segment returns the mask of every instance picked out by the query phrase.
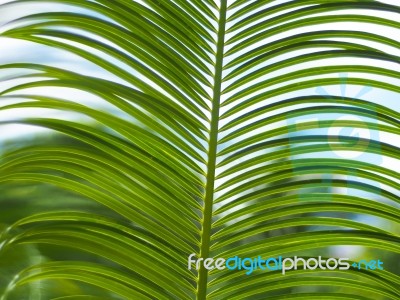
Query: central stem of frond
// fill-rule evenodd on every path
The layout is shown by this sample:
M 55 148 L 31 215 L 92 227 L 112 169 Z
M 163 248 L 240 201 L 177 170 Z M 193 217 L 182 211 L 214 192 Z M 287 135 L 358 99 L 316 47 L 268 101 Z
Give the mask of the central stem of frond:
M 219 121 L 221 94 L 222 76 L 223 66 L 224 50 L 225 28 L 226 22 L 227 0 L 222 0 L 221 2 L 218 27 L 218 31 L 216 55 L 213 93 L 212 108 L 208 155 L 207 174 L 204 198 L 204 204 L 201 241 L 200 257 L 205 258 L 209 257 L 210 247 L 210 240 L 213 208 L 215 177 L 218 139 Z M 206 299 L 208 271 L 202 265 L 199 272 L 197 291 L 197 299 L 202 300 Z

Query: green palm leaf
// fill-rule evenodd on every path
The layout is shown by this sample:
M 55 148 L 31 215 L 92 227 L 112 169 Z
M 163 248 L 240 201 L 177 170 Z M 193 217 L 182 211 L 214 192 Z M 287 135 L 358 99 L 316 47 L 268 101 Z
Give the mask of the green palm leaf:
M 3 4 L 0 8 L 36 6 L 42 10 L 38 13 L 28 13 L 5 25 L 0 37 L 23 40 L 68 52 L 102 69 L 105 77 L 92 76 L 34 61 L 3 64 L 0 71 L 18 70 L 17 75 L 7 78 L 12 84 L 0 92 L 1 99 L 8 102 L 0 107 L 1 112 L 40 108 L 86 117 L 85 121 L 55 117 L 16 118 L 1 121 L 0 125 L 21 124 L 46 128 L 70 138 L 76 142 L 31 145 L 8 151 L 2 156 L 0 182 L 9 190 L 28 184 L 53 186 L 87 203 L 97 203 L 101 209 L 44 207 L 6 224 L 1 236 L 2 257 L 24 246 L 40 249 L 68 249 L 85 255 L 72 259 L 57 258 L 25 265 L 2 288 L 2 300 L 26 296 L 26 287 L 37 282 L 77 282 L 77 292 L 60 291 L 53 299 L 307 299 L 400 299 L 400 277 L 391 271 L 348 270 L 345 276 L 334 270 L 319 270 L 311 274 L 300 268 L 283 277 L 280 272 L 260 272 L 250 276 L 226 270 L 188 269 L 187 258 L 193 252 L 198 258 L 239 256 L 247 257 L 289 255 L 313 250 L 320 251 L 334 245 L 357 245 L 398 254 L 400 250 L 398 230 L 400 197 L 397 193 L 400 179 L 397 171 L 370 161 L 332 157 L 333 151 L 354 151 L 398 159 L 399 147 L 377 139 L 324 133 L 327 128 L 342 127 L 365 129 L 398 138 L 400 134 L 399 108 L 358 97 L 321 96 L 306 92 L 317 87 L 344 84 L 336 73 L 351 72 L 346 84 L 375 87 L 399 95 L 399 56 L 374 48 L 375 42 L 386 48 L 400 50 L 399 38 L 365 31 L 322 27 L 348 21 L 383 26 L 398 33 L 400 22 L 381 16 L 400 14 L 400 7 L 370 0 L 294 0 L 278 4 L 274 1 L 212 1 L 42 0 L 18 0 Z M 38 92 L 48 88 L 79 90 L 103 100 L 111 110 L 90 106 L 83 99 Z M 392 227 L 384 228 L 353 219 L 354 215 L 367 215 L 384 220 Z M 323 60 L 368 59 L 376 65 L 345 64 L 324 65 Z M 350 115 L 361 120 L 335 120 L 334 114 Z M 296 124 L 295 120 L 316 117 L 321 118 Z M 351 189 L 355 194 L 341 192 L 343 188 Z M 320 285 L 331 289 L 321 293 Z M 50 197 L 43 192 L 41 199 Z M 51 202 L 63 201 L 52 197 Z M 311 293 L 309 287 L 318 287 Z

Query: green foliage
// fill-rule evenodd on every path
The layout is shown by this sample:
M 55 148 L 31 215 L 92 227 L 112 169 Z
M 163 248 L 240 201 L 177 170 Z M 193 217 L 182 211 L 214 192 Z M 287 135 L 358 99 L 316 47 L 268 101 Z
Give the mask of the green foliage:
M 2 273 L 0 291 L 2 299 L 224 299 L 400 299 L 400 277 L 393 271 L 317 271 L 312 273 L 299 269 L 284 276 L 279 272 L 260 272 L 248 277 L 243 272 L 187 270 L 187 256 L 193 252 L 199 257 L 262 256 L 327 254 L 331 245 L 359 245 L 397 255 L 400 251 L 398 224 L 400 197 L 395 194 L 400 178 L 398 172 L 369 161 L 329 156 L 304 156 L 348 149 L 397 159 L 400 155 L 397 147 L 379 140 L 345 136 L 331 136 L 323 130 L 334 126 L 367 129 L 400 136 L 399 112 L 387 106 L 355 97 L 289 96 L 294 91 L 343 83 L 337 72 L 352 72 L 346 83 L 375 87 L 400 94 L 400 87 L 375 75 L 393 79 L 400 78 L 398 70 L 360 64 L 293 68 L 285 68 L 329 58 L 368 58 L 375 61 L 399 64 L 399 57 L 369 46 L 373 42 L 400 49 L 399 38 L 349 29 L 306 31 L 305 26 L 349 21 L 400 28 L 400 22 L 380 17 L 381 12 L 400 13 L 400 7 L 375 1 L 351 0 L 297 0 L 277 5 L 272 1 L 221 1 L 217 6 L 212 0 L 138 1 L 18 0 L 1 6 L 24 4 L 54 5 L 52 12 L 31 13 L 10 23 L 1 36 L 28 41 L 64 50 L 77 55 L 119 78 L 119 82 L 34 62 L 16 62 L 0 66 L 0 70 L 30 70 L 27 74 L 15 76 L 24 80 L 1 92 L 0 97 L 15 102 L 1 106 L 1 110 L 40 108 L 76 113 L 91 118 L 90 122 L 52 117 L 18 118 L 0 124 L 22 124 L 43 127 L 68 137 L 51 139 L 8 149 L 1 158 L 1 259 Z M 103 99 L 116 110 L 110 111 L 84 104 L 80 99 L 34 92 L 47 87 L 67 88 L 86 92 Z M 389 229 L 357 220 L 354 216 L 375 216 L 390 225 Z M 316 121 L 282 125 L 282 121 L 317 115 L 325 117 Z M 331 114 L 343 113 L 367 120 L 333 120 Z M 376 16 L 349 13 L 346 9 L 361 9 L 373 12 Z M 291 29 L 304 29 L 302 33 L 278 36 Z M 315 49 L 312 53 L 297 54 L 293 51 Z M 343 179 L 343 175 L 355 175 L 358 179 Z M 343 187 L 357 192 L 351 194 L 343 192 Z M 280 69 L 284 74 L 269 76 Z M 318 15 L 327 12 L 338 12 L 334 15 Z

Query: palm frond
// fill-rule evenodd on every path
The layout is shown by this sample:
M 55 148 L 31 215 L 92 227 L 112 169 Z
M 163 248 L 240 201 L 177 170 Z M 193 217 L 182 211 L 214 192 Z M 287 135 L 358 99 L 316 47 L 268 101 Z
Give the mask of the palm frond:
M 0 167 L 2 184 L 45 183 L 102 205 L 104 213 L 91 212 L 84 209 L 50 209 L 28 215 L 6 226 L 1 236 L 3 256 L 23 245 L 56 246 L 88 254 L 94 259 L 68 260 L 56 259 L 24 267 L 4 288 L 1 299 L 9 299 L 25 286 L 37 281 L 70 280 L 88 284 L 96 291 L 105 290 L 116 299 L 254 299 L 267 297 L 271 299 L 399 299 L 400 276 L 388 271 L 348 270 L 345 277 L 334 270 L 320 270 L 312 274 L 299 268 L 282 277 L 280 272 L 261 272 L 251 276 L 225 270 L 188 270 L 187 257 L 194 252 L 200 258 L 242 256 L 248 257 L 288 255 L 338 245 L 358 245 L 400 254 L 400 239 L 395 227 L 399 222 L 398 171 L 371 161 L 333 157 L 333 151 L 350 151 L 399 159 L 399 149 L 395 144 L 376 139 L 326 133 L 325 129 L 346 127 L 365 129 L 398 138 L 400 134 L 399 108 L 358 97 L 317 95 L 309 91 L 317 87 L 342 85 L 344 80 L 336 75 L 347 71 L 346 85 L 375 87 L 399 95 L 399 56 L 383 49 L 399 49 L 400 7 L 376 1 L 351 0 L 319 0 L 289 1 L 279 4 L 274 1 L 205 1 L 45 0 L 15 0 L 0 7 L 35 5 L 43 12 L 30 13 L 7 24 L 0 37 L 23 40 L 68 52 L 102 69 L 105 76 L 94 76 L 38 62 L 14 62 L 2 65 L 0 71 L 18 70 L 27 72 L 9 79 L 13 86 L 0 91 L 0 99 L 13 101 L 1 106 L 0 111 L 41 108 L 84 116 L 91 121 L 43 116 L 2 120 L 0 124 L 23 124 L 46 128 L 72 138 L 77 144 L 30 145 L 3 154 Z M 113 109 L 107 110 L 87 105 L 83 99 L 40 92 L 44 88 L 79 90 L 103 100 Z M 337 22 L 353 22 L 392 29 L 398 36 L 336 27 Z M 365 215 L 377 217 L 394 225 L 390 229 L 352 219 L 348 215 Z M 328 292 L 288 293 L 288 289 L 311 286 L 334 287 Z M 63 292 L 55 299 L 98 299 L 85 294 L 73 295 Z M 339 63 L 342 59 L 369 59 L 373 65 Z M 360 120 L 336 120 L 332 114 L 352 115 Z M 390 13 L 397 16 L 397 21 L 384 16 Z M 342 188 L 351 189 L 354 193 L 342 193 Z M 323 63 L 333 58 L 335 65 Z M 302 121 L 317 116 L 318 120 Z

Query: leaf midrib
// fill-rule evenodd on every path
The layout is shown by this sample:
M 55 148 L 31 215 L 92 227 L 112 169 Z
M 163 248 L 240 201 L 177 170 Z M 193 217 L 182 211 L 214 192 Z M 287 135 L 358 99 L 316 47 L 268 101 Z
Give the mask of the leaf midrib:
M 218 30 L 216 56 L 214 79 L 212 104 L 211 113 L 210 131 L 207 167 L 207 172 L 204 197 L 204 202 L 202 226 L 201 237 L 200 258 L 209 258 L 210 247 L 211 227 L 214 192 L 216 163 L 218 139 L 221 90 L 224 50 L 224 46 L 226 19 L 227 0 L 222 0 L 219 12 Z M 202 266 L 201 266 L 198 277 L 197 292 L 196 299 L 201 300 L 206 299 L 207 289 L 207 283 L 208 271 Z

